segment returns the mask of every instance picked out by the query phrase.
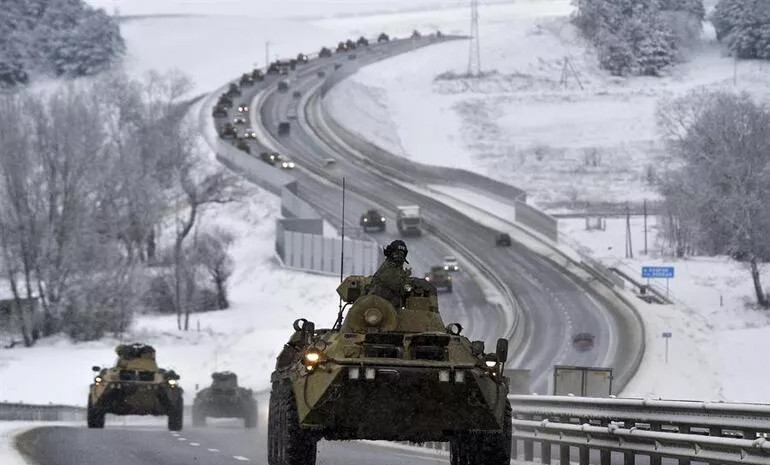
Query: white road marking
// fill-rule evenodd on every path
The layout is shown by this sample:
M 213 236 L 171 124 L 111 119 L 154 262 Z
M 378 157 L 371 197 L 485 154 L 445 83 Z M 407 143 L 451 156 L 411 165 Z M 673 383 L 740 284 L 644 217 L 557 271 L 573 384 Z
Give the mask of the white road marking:
M 247 458 L 242 456 L 233 456 L 233 458 L 239 461 L 249 461 L 251 460 Z
M 215 448 L 208 448 L 207 450 L 210 452 L 219 452 L 219 450 Z
M 192 446 L 200 446 L 200 444 L 195 442 L 190 442 L 189 445 Z
M 186 441 L 186 438 L 182 437 L 178 437 L 176 438 L 180 441 Z

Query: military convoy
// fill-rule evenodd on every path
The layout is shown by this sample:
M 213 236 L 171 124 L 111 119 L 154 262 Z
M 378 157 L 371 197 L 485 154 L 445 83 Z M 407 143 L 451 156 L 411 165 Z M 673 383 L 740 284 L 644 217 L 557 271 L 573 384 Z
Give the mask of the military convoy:
M 450 464 L 509 465 L 511 450 L 511 407 L 507 397 L 510 382 L 502 370 L 508 356 L 508 341 L 500 338 L 494 352 L 486 353 L 484 341 L 471 341 L 461 334 L 463 328 L 457 323 L 445 325 L 439 313 L 436 288 L 422 278 L 403 277 L 399 290 L 400 306 L 374 292 L 372 276 L 348 276 L 336 290 L 343 302 L 336 321 L 330 329 L 316 329 L 314 323 L 301 318 L 293 323 L 294 332 L 278 357 L 272 374 L 268 426 L 268 464 L 313 465 L 316 461 L 317 442 L 321 439 L 334 440 L 364 439 L 421 442 L 447 440 L 450 444 Z
M 444 266 L 436 265 L 438 266 L 432 266 L 429 272 L 425 274 L 425 280 L 429 282 L 438 289 L 441 289 L 447 292 L 452 292 L 453 284 L 452 276 L 448 270 L 446 270 Z
M 154 348 L 146 344 L 135 343 L 130 345 L 121 344 L 116 347 L 117 361 L 114 367 L 104 368 L 95 365 L 93 369 L 97 374 L 89 388 L 87 404 L 87 424 L 89 428 L 103 428 L 105 424 L 105 417 L 107 413 L 118 415 L 168 415 L 168 430 L 179 431 L 183 426 L 183 391 L 178 382 L 180 378 L 174 371 L 159 368 L 156 362 Z
M 212 385 L 197 392 L 194 400 L 192 412 L 193 427 L 205 426 L 207 417 L 220 418 L 243 418 L 245 428 L 256 428 L 258 406 L 252 390 L 239 386 L 236 373 L 228 371 L 212 373 Z

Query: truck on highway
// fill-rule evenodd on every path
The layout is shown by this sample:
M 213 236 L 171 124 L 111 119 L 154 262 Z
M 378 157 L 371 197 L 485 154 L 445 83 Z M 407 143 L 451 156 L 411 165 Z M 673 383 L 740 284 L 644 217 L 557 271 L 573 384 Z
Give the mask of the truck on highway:
M 405 236 L 414 235 L 418 236 L 421 235 L 421 216 L 420 207 L 416 205 L 397 206 L 396 225 L 401 235 Z

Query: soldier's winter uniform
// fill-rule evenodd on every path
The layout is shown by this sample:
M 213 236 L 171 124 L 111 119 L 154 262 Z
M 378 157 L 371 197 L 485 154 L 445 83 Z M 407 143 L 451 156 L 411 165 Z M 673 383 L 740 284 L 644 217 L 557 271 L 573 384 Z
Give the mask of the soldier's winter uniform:
M 374 274 L 372 278 L 369 294 L 377 295 L 386 299 L 392 303 L 397 310 L 403 306 L 403 302 L 404 286 L 408 281 L 411 275 L 411 270 L 405 269 L 404 264 L 409 263 L 406 259 L 408 251 L 404 242 L 400 240 L 395 240 L 385 248 L 384 252 L 386 259 Z

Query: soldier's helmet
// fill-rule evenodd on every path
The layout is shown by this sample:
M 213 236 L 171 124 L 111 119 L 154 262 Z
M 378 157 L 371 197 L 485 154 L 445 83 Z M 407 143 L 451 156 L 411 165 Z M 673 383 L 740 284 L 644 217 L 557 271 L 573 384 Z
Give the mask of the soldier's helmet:
M 392 241 L 389 245 L 384 248 L 384 254 L 386 258 L 392 261 L 400 261 L 404 262 L 409 263 L 407 259 L 408 250 L 405 243 L 401 240 L 396 240 Z

